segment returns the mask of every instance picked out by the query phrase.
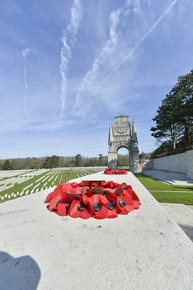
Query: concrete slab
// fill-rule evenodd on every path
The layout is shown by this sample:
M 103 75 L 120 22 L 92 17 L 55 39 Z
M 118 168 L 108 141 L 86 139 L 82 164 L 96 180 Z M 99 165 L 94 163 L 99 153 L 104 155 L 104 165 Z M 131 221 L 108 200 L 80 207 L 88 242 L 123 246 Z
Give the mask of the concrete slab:
M 156 179 L 160 180 L 169 184 L 177 185 L 192 186 L 193 186 L 193 179 L 186 177 L 188 176 L 184 173 L 173 172 L 169 171 L 159 170 L 143 170 L 143 173 Z
M 193 210 L 189 207 L 183 204 L 175 204 L 161 203 L 161 204 L 169 214 L 178 224 L 191 240 L 192 242 L 193 240 Z
M 0 219 L 1 225 L 0 248 L 0 290 L 35 289 L 106 289 L 161 289 L 192 289 L 193 281 L 193 244 L 177 224 L 164 209 L 150 194 L 131 172 L 126 175 L 105 175 L 101 172 L 77 179 L 76 181 L 87 179 L 92 180 L 112 180 L 116 182 L 124 182 L 131 184 L 141 201 L 141 208 L 125 216 L 120 216 L 114 219 L 97 220 L 93 219 L 85 220 L 59 216 L 47 210 L 44 201 L 47 195 L 52 190 L 47 190 L 4 203 L 0 204 Z

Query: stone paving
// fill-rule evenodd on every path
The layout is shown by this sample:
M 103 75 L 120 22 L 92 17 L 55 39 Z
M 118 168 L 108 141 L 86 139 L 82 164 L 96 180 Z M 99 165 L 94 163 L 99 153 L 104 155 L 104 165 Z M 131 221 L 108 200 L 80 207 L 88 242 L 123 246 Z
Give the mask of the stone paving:
M 193 206 L 186 205 L 182 204 L 160 203 L 169 214 L 178 224 L 191 240 L 192 242 L 193 240 Z M 193 180 L 189 178 L 187 178 L 186 174 L 181 173 L 173 172 L 158 170 L 144 170 L 143 173 L 157 179 L 169 184 L 178 185 L 189 186 L 193 186 Z
M 160 203 L 168 213 L 177 223 L 190 239 L 193 243 L 193 212 L 192 208 L 183 204 L 176 204 Z
M 143 170 L 143 173 L 150 176 L 154 178 L 162 181 L 169 184 L 178 185 L 184 185 L 193 186 L 193 179 L 186 177 L 188 176 L 184 173 L 173 172 L 169 171 L 159 170 Z

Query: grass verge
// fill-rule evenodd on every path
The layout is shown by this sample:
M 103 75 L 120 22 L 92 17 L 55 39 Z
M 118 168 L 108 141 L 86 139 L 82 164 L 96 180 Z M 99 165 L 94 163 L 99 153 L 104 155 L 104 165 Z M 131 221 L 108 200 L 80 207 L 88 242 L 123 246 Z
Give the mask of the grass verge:
M 189 205 L 193 205 L 193 186 L 189 186 L 171 185 L 165 183 L 157 180 L 142 173 L 135 173 L 136 178 L 141 182 L 144 186 L 152 195 L 158 202 L 167 203 L 177 203 Z

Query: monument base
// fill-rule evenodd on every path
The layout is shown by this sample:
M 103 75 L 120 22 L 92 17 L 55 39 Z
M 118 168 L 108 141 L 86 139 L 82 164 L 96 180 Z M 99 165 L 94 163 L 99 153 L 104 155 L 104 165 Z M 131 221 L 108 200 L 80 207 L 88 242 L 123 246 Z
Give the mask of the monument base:
M 131 212 L 127 215 L 120 215 L 114 219 L 97 220 L 92 218 L 85 220 L 79 218 L 61 217 L 48 210 L 44 201 L 46 197 L 54 188 L 46 190 L 0 204 L 1 220 L 0 259 L 0 289 L 37 289 L 58 289 L 105 289 L 109 290 L 114 289 L 192 289 L 193 281 L 193 244 L 172 218 L 167 213 L 135 177 L 130 171 L 127 175 L 106 175 L 101 172 L 76 179 L 73 181 L 90 180 L 112 180 L 119 183 L 124 182 L 130 184 L 140 199 L 141 205 L 139 209 Z M 25 279 L 23 279 L 23 272 L 17 269 L 25 269 Z M 30 288 L 30 281 L 34 281 L 34 288 Z

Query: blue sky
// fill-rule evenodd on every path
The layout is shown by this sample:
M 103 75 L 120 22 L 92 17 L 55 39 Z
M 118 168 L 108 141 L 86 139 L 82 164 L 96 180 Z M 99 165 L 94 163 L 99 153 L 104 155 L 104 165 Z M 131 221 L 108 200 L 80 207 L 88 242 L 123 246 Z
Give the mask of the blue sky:
M 155 138 L 151 137 L 150 128 L 155 125 L 152 119 L 165 96 L 175 84 L 179 76 L 190 72 L 193 67 L 193 19 L 192 15 L 193 7 L 193 0 L 127 0 L 58 0 L 54 1 L 40 0 L 29 1 L 21 0 L 8 0 L 1 2 L 0 19 L 0 158 L 35 157 L 58 155 L 63 156 L 74 156 L 78 154 L 90 157 L 100 154 L 107 155 L 108 149 L 108 137 L 109 121 L 114 122 L 114 117 L 120 115 L 129 115 L 131 122 L 134 117 L 137 130 L 140 152 L 151 152 L 157 147 Z M 127 154 L 121 149 L 118 153 Z

